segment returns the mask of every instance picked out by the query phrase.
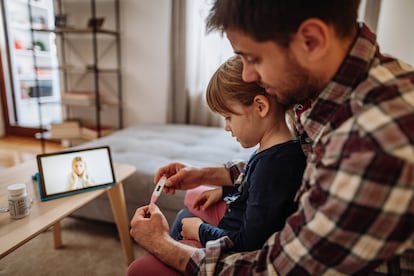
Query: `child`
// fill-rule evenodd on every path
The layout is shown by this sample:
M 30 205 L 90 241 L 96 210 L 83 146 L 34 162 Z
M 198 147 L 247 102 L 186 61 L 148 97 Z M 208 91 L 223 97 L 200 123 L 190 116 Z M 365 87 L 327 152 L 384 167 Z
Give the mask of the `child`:
M 231 58 L 220 67 L 212 77 L 207 89 L 207 103 L 212 110 L 222 115 L 225 119 L 225 130 L 230 132 L 245 149 L 258 145 L 256 152 L 252 155 L 244 171 L 244 177 L 238 187 L 222 187 L 203 192 L 196 197 L 192 206 L 179 212 L 170 232 L 171 236 L 176 239 L 192 239 L 200 241 L 204 247 L 208 240 L 214 240 L 227 235 L 234 244 L 232 251 L 246 251 L 260 248 L 270 235 L 282 228 L 287 217 L 296 210 L 297 206 L 294 197 L 301 183 L 302 176 L 306 163 L 305 157 L 301 149 L 299 141 L 295 140 L 286 123 L 286 108 L 278 103 L 276 98 L 266 93 L 265 89 L 254 83 L 245 83 L 242 79 L 242 62 L 239 56 Z M 204 210 L 223 198 L 228 205 L 227 210 L 217 226 L 208 223 L 193 215 L 189 209 L 194 208 L 193 212 L 201 209 Z M 166 169 L 168 165 L 160 170 Z

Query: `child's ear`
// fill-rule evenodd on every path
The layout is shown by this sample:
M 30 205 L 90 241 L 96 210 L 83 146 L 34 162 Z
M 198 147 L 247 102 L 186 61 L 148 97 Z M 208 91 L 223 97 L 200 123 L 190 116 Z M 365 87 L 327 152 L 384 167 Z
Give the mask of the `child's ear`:
M 253 101 L 257 111 L 260 117 L 264 117 L 269 113 L 270 107 L 269 99 L 266 96 L 262 95 L 256 95 Z

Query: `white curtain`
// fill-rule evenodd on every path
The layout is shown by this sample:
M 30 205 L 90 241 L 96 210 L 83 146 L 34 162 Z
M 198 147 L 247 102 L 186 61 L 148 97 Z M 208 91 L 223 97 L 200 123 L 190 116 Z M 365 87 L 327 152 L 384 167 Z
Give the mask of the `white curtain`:
M 377 31 L 378 19 L 382 0 L 362 0 L 360 4 L 358 16 L 359 21 L 363 21 L 375 32 Z
M 172 74 L 169 113 L 170 123 L 177 123 L 194 124 L 212 126 L 218 126 L 223 124 L 223 120 L 218 115 L 214 114 L 209 110 L 205 100 L 205 91 L 210 78 L 219 65 L 223 63 L 226 59 L 233 55 L 233 51 L 226 37 L 224 37 L 218 32 L 213 32 L 207 35 L 205 28 L 205 19 L 211 7 L 212 0 L 173 0 L 172 21 L 172 54 L 172 66 L 171 70 Z M 359 12 L 359 18 L 367 22 L 376 31 L 378 16 L 381 4 L 381 0 L 362 0 Z
M 217 114 L 213 114 L 209 109 L 205 101 L 205 91 L 210 78 L 217 68 L 228 58 L 234 54 L 230 44 L 227 39 L 218 32 L 213 32 L 206 35 L 205 20 L 211 6 L 211 1 L 203 0 L 180 0 L 178 1 L 173 1 L 173 39 L 172 54 L 173 58 L 172 79 L 173 86 L 170 113 L 173 123 L 182 123 L 213 126 L 217 126 L 222 125 L 222 119 Z

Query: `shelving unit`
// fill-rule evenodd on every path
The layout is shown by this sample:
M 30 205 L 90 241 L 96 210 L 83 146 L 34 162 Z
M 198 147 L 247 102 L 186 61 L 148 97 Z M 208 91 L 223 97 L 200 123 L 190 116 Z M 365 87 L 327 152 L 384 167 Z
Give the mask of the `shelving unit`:
M 6 39 L 8 55 L 8 70 L 10 73 L 10 94 L 12 108 L 13 112 L 12 117 L 15 124 L 24 127 L 43 127 L 51 121 L 61 118 L 61 107 L 59 103 L 60 95 L 58 72 L 49 69 L 57 66 L 57 55 L 54 40 L 56 34 L 37 31 L 52 28 L 54 24 L 54 18 L 52 6 L 52 0 L 7 0 L 4 3 L 4 20 L 6 27 Z
M 58 122 L 77 120 L 82 128 L 86 127 L 95 134 L 86 137 L 99 137 L 111 130 L 123 128 L 122 101 L 122 80 L 121 76 L 119 0 L 1 0 L 0 5 L 0 28 L 4 29 L 0 36 L 1 56 L 4 79 L 4 94 L 7 107 L 8 126 L 17 132 L 23 130 L 31 135 L 37 130 L 36 137 L 42 141 L 42 150 L 44 151 L 44 139 L 55 139 L 47 130 Z M 74 139 L 72 132 L 67 138 Z M 84 138 L 80 130 L 79 138 Z M 64 139 L 63 135 L 57 139 Z
M 65 121 L 77 120 L 80 124 L 79 137 L 75 137 L 69 128 L 67 139 L 91 139 L 98 138 L 112 131 L 123 127 L 122 104 L 122 86 L 121 71 L 120 42 L 119 0 L 54 0 L 55 16 L 63 15 L 67 17 L 67 22 L 51 28 L 34 29 L 33 31 L 56 35 L 56 41 L 58 57 L 58 66 L 54 69 L 59 72 L 60 80 L 60 102 L 63 108 L 63 117 Z M 64 137 L 53 137 L 50 131 L 39 135 L 41 139 L 64 139 Z M 102 27 L 92 22 L 103 21 Z

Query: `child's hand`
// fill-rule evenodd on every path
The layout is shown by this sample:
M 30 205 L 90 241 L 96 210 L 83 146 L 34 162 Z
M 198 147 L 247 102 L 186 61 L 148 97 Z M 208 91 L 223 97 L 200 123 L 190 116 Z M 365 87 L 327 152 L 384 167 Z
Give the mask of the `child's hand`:
M 193 208 L 197 210 L 205 210 L 222 199 L 222 186 L 218 188 L 206 191 L 198 195 L 195 199 L 193 204 Z
M 199 228 L 200 226 L 203 222 L 200 218 L 196 217 L 192 217 L 190 218 L 186 218 L 182 219 L 182 229 L 181 234 L 184 240 L 185 239 L 190 239 L 200 241 L 199 236 Z

